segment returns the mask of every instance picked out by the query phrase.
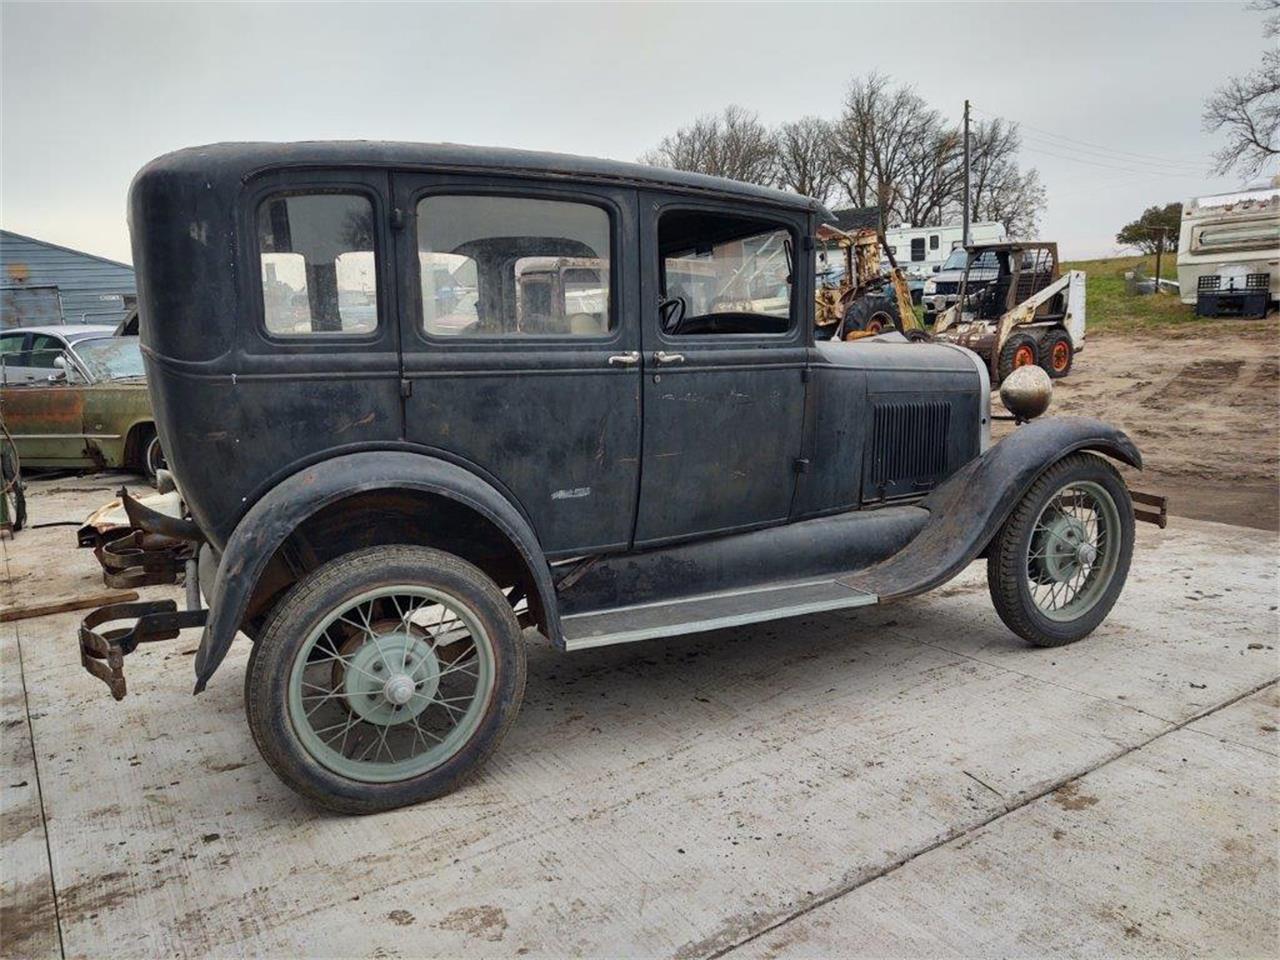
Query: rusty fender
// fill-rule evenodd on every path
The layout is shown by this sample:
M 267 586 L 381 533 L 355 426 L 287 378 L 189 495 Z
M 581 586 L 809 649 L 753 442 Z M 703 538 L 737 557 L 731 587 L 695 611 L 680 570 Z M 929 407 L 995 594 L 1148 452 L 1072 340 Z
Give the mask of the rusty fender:
M 357 493 L 381 489 L 415 491 L 439 495 L 470 508 L 494 524 L 516 548 L 529 571 L 546 615 L 547 629 L 553 642 L 561 635 L 554 583 L 539 541 L 528 522 L 511 501 L 479 477 L 460 466 L 417 453 L 398 451 L 370 451 L 340 456 L 312 465 L 284 479 L 254 504 L 239 521 L 226 544 L 208 600 L 209 614 L 195 661 L 196 693 L 201 692 L 224 658 L 240 627 L 256 584 L 276 550 L 302 522 L 326 506 Z
M 1087 450 L 1101 453 L 1141 470 L 1141 454 L 1125 433 L 1101 421 L 1082 417 L 1043 418 L 1022 426 L 951 476 L 919 504 L 930 511 L 930 517 L 916 537 L 897 554 L 841 582 L 888 600 L 919 594 L 934 589 L 957 575 L 984 550 L 1023 495 L 1047 468 L 1072 452 Z

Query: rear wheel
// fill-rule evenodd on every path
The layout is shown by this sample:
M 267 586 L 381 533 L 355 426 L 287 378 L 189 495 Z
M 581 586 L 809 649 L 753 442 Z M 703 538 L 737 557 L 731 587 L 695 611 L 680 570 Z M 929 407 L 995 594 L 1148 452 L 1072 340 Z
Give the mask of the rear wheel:
M 344 813 L 374 812 L 433 798 L 452 791 L 478 768 L 501 741 L 519 709 L 525 682 L 525 650 L 515 615 L 498 586 L 473 565 L 442 551 L 412 546 L 382 546 L 347 554 L 321 567 L 300 581 L 272 612 L 255 646 L 246 677 L 246 708 L 250 729 L 265 760 L 287 785 L 317 805 Z
M 879 294 L 871 294 L 859 298 L 849 305 L 845 313 L 842 334 L 847 338 L 849 333 L 862 332 L 871 335 L 878 334 L 890 329 L 896 329 L 898 312 L 896 303 L 891 299 Z
M 1036 364 L 1038 360 L 1037 340 L 1027 333 L 1013 333 L 1008 337 L 1000 351 L 997 366 L 998 377 L 1001 382 L 1019 367 Z
M 1054 464 L 1035 482 L 1004 523 L 988 551 L 988 585 L 997 613 L 1011 630 L 1035 646 L 1052 647 L 1079 640 L 1097 627 L 1110 611 L 1126 580 L 1133 550 L 1134 520 L 1131 499 L 1123 481 L 1112 465 L 1094 454 L 1076 453 Z
M 1070 371 L 1073 363 L 1074 349 L 1070 336 L 1065 330 L 1057 329 L 1050 331 L 1045 337 L 1040 346 L 1039 364 L 1054 379 L 1065 377 Z

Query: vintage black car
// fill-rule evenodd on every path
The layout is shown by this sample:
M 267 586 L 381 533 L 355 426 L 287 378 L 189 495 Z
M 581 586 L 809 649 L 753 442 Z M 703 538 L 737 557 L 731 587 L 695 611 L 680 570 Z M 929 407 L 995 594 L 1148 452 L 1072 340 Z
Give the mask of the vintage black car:
M 1032 644 L 1049 647 L 1083 638 L 1110 612 L 1130 567 L 1135 514 L 1128 489 L 1107 457 L 1138 468 L 1141 454 L 1121 431 L 1088 418 L 1037 419 L 991 445 L 988 370 L 974 354 L 954 345 L 908 343 L 897 333 L 845 344 L 814 339 L 814 233 L 833 216 L 812 199 L 726 180 L 614 162 L 507 150 L 391 143 L 220 144 L 174 152 L 144 167 L 131 187 L 130 214 L 146 361 L 160 435 L 186 510 L 172 517 L 125 497 L 136 526 L 196 546 L 186 612 L 169 602 L 106 607 L 85 618 L 82 662 L 123 697 L 122 657 L 138 645 L 202 624 L 195 691 L 204 690 L 239 632 L 254 642 L 244 685 L 249 727 L 266 761 L 289 786 L 328 809 L 365 813 L 450 792 L 495 749 L 521 706 L 526 641 L 535 632 L 565 652 L 883 602 L 934 589 L 985 556 L 992 598 L 1004 623 Z

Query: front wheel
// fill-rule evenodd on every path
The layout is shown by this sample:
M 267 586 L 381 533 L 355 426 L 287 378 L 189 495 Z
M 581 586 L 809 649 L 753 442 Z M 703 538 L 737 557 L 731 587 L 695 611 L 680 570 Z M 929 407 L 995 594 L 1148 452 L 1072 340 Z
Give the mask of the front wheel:
M 1096 628 L 1111 610 L 1124 585 L 1133 554 L 1134 516 L 1129 492 L 1114 466 L 1094 454 L 1076 453 L 1055 463 L 1033 484 L 998 532 L 988 552 L 988 587 L 998 615 L 1012 631 L 1035 646 L 1053 647 L 1079 640 Z
M 369 813 L 448 794 L 479 768 L 503 738 L 518 711 L 523 695 L 526 667 L 523 639 L 514 613 L 499 587 L 471 563 L 434 549 L 399 545 L 368 548 L 333 560 L 302 579 L 272 611 L 255 646 L 246 677 L 246 711 L 251 732 L 265 760 L 287 785 L 319 806 L 342 813 Z

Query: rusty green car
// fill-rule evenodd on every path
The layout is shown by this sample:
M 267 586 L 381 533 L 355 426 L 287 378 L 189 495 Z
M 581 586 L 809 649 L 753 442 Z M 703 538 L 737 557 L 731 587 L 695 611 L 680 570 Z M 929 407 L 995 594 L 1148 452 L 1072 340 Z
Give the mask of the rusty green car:
M 0 417 L 13 441 L 23 467 L 88 468 L 124 468 L 140 470 L 152 477 L 165 463 L 156 430 L 137 336 L 114 336 L 114 327 L 99 325 L 70 325 L 16 329 L 0 332 Z

